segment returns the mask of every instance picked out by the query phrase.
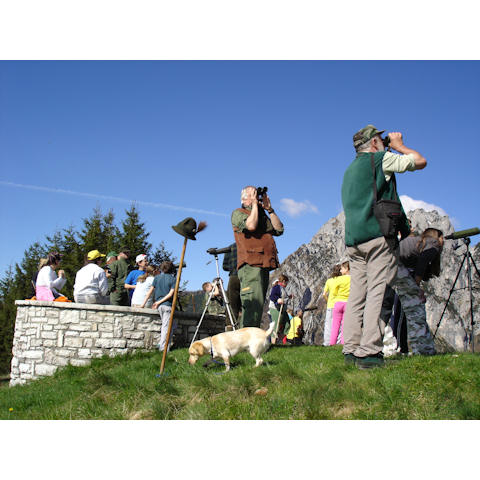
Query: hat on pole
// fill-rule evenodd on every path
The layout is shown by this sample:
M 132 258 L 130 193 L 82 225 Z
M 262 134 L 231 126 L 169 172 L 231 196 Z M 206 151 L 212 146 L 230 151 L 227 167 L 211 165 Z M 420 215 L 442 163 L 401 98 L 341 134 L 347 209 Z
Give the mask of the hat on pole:
M 171 227 L 174 231 L 182 236 L 191 240 L 196 240 L 195 234 L 198 233 L 206 227 L 206 222 L 199 222 L 198 228 L 195 219 L 191 218 L 192 217 L 187 217 L 176 225 Z

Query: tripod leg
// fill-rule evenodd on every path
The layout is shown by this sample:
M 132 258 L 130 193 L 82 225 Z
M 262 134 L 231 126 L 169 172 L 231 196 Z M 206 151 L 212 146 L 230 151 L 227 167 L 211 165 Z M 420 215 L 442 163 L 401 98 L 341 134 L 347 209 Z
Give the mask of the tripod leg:
M 469 250 L 467 244 L 467 251 L 468 255 L 467 260 L 467 273 L 468 287 L 470 299 L 470 307 L 471 327 L 471 331 L 470 340 L 472 347 L 472 353 L 475 353 L 475 340 L 474 327 L 473 304 L 472 281 L 471 262 L 472 262 L 478 274 L 478 270 L 476 266 L 472 256 Z
M 437 333 L 444 314 L 446 310 L 455 286 L 466 258 L 467 258 L 467 254 L 465 254 L 463 258 L 455 279 L 453 284 L 450 290 L 449 295 L 444 308 L 441 315 L 434 334 L 433 335 L 433 339 L 435 339 L 436 333 Z
M 206 303 L 200 319 L 190 345 L 191 346 L 194 342 L 204 317 L 207 311 L 207 309 L 213 295 L 214 289 L 213 287 Z
M 224 289 L 223 282 L 221 278 L 219 278 L 218 281 L 224 302 L 226 307 L 226 311 L 232 327 L 234 331 L 235 329 L 235 324 L 233 318 L 232 311 L 231 313 L 230 303 L 227 295 Z
M 469 257 L 471 262 L 475 269 L 477 274 L 479 277 L 480 279 L 480 272 L 476 265 L 474 260 L 473 257 L 469 251 L 468 254 L 469 252 Z

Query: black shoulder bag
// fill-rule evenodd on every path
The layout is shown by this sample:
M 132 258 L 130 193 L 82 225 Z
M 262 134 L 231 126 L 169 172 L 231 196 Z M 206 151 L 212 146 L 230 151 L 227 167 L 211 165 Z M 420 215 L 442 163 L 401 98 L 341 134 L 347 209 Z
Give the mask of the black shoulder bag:
M 373 176 L 373 190 L 374 194 L 372 207 L 374 215 L 378 222 L 382 233 L 387 239 L 397 239 L 397 235 L 400 229 L 402 217 L 402 207 L 401 203 L 395 200 L 382 199 L 378 200 L 378 195 L 376 183 L 376 172 L 374 162 L 374 156 L 371 152 L 371 164 Z M 391 182 L 393 182 L 394 196 L 397 197 L 395 174 L 392 174 Z

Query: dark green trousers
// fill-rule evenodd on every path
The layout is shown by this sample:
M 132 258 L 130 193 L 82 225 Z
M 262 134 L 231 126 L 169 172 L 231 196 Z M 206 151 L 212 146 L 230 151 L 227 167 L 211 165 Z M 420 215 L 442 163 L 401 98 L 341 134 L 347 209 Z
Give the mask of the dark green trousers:
M 240 320 L 240 327 L 260 327 L 264 304 L 269 282 L 269 269 L 259 267 L 255 267 L 245 264 L 238 271 L 238 275 L 240 282 L 240 296 L 242 308 L 242 314 Z
M 238 275 L 231 275 L 228 282 L 227 293 L 228 298 L 234 319 L 235 323 L 238 321 L 239 313 L 241 308 L 240 289 L 240 283 Z
M 124 289 L 120 290 L 117 290 L 113 292 L 110 293 L 110 303 L 111 305 L 122 306 L 129 306 L 129 300 L 127 291 Z

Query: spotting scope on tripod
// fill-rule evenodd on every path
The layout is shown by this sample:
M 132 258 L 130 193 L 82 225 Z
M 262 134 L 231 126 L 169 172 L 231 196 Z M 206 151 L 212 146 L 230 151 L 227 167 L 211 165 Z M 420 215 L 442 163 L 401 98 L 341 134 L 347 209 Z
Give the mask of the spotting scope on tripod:
M 196 338 L 197 334 L 212 298 L 217 287 L 220 292 L 221 292 L 226 311 L 226 316 L 227 314 L 232 328 L 235 331 L 235 324 L 229 301 L 224 288 L 222 279 L 220 276 L 218 261 L 218 255 L 230 252 L 230 247 L 220 248 L 222 249 L 211 248 L 207 250 L 207 253 L 214 256 L 216 265 L 216 270 L 217 276 L 212 282 L 212 288 L 198 324 L 195 332 L 191 342 L 191 346 L 193 344 Z
M 466 246 L 466 250 L 456 276 L 453 284 L 450 290 L 449 295 L 433 336 L 435 338 L 454 289 L 463 267 L 463 266 L 466 261 L 467 281 L 467 287 L 469 291 L 470 307 L 470 334 L 467 333 L 468 338 L 468 342 L 472 347 L 472 353 L 475 353 L 474 328 L 473 302 L 472 283 L 472 266 L 474 267 L 479 278 L 480 278 L 480 273 L 470 252 L 469 247 L 471 241 L 470 237 L 474 235 L 480 234 L 480 228 L 473 228 L 455 232 L 444 237 L 447 240 L 463 240 L 463 242 Z

